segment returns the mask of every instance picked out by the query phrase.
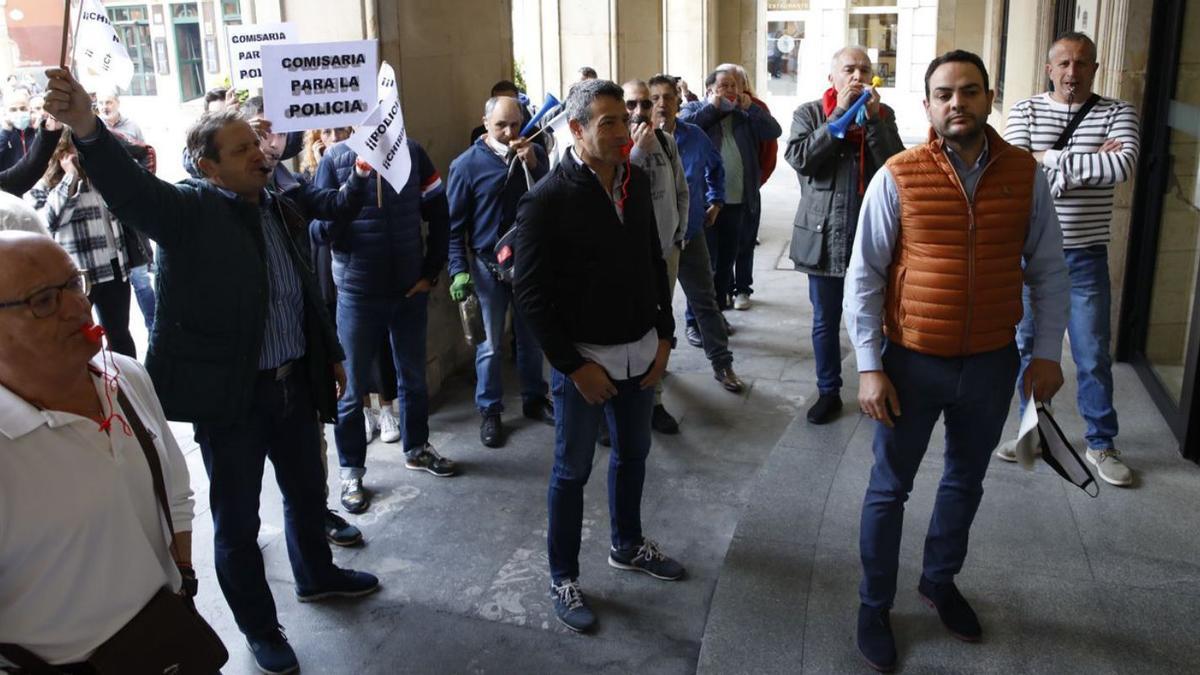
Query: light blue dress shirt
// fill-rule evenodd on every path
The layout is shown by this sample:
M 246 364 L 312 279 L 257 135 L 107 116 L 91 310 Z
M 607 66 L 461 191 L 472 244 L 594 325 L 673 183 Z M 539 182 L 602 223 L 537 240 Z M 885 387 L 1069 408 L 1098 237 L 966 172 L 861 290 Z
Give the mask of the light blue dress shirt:
M 859 372 L 882 370 L 883 313 L 888 275 L 900 226 L 898 188 L 888 168 L 884 167 L 876 173 L 864 194 L 855 241 L 845 283 L 844 312 L 848 332 L 856 353 Z M 1023 250 L 1024 283 L 1029 287 L 1034 317 L 1034 337 L 1033 358 L 1060 361 L 1064 334 L 1068 320 L 1070 283 L 1062 249 L 1062 236 L 1048 184 L 1043 171 L 1035 171 L 1030 224 Z M 973 203 L 975 189 L 988 162 L 989 153 L 986 146 L 974 165 L 969 167 L 947 146 L 943 146 L 968 196 Z

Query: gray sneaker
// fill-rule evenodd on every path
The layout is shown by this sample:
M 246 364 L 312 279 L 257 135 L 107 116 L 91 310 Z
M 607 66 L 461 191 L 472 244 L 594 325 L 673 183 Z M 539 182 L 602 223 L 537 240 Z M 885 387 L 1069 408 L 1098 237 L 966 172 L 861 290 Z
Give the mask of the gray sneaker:
M 425 471 L 435 476 L 442 477 L 454 476 L 457 471 L 457 466 L 454 461 L 441 457 L 428 443 L 418 452 L 406 456 L 405 467 L 410 470 Z
M 1088 448 L 1086 455 L 1088 461 L 1096 467 L 1099 477 L 1111 485 L 1125 487 L 1132 485 L 1133 475 L 1129 467 L 1119 459 L 1119 451 L 1115 449 L 1097 450 Z

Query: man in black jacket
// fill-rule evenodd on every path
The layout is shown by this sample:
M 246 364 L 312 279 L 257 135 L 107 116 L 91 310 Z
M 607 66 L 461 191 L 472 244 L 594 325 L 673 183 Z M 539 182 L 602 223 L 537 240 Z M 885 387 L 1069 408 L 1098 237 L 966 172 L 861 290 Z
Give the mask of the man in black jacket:
M 584 488 L 591 470 L 597 432 L 602 418 L 609 427 L 612 444 L 608 483 L 612 530 L 608 564 L 619 569 L 640 571 L 663 580 L 682 579 L 685 569 L 642 536 L 640 511 L 655 385 L 665 373 L 674 329 L 665 262 L 661 252 L 647 175 L 628 162 L 630 117 L 625 108 L 622 88 L 608 80 L 589 80 L 575 84 L 565 106 L 575 144 L 555 169 L 523 198 L 518 209 L 514 291 L 519 309 L 531 325 L 553 368 L 552 388 L 556 421 L 555 462 L 550 482 L 548 545 L 552 580 L 551 591 L 558 619 L 572 630 L 587 631 L 596 621 L 578 586 Z
M 205 177 L 171 185 L 141 169 L 93 113 L 87 93 L 67 70 L 51 69 L 45 109 L 73 130 L 82 164 L 111 210 L 123 223 L 148 234 L 159 246 L 159 300 L 146 363 L 168 419 L 193 422 L 210 482 L 210 503 L 214 521 L 214 557 L 220 585 L 261 671 L 283 673 L 298 669 L 296 658 L 279 625 L 257 541 L 259 499 L 265 459 L 270 456 L 285 504 L 285 532 L 298 600 L 305 602 L 336 596 L 360 596 L 379 588 L 374 575 L 334 567 L 324 532 L 324 475 L 317 446 L 318 420 L 333 421 L 337 389 L 344 389 L 343 354 L 309 268 L 286 229 L 289 211 L 297 207 L 316 217 L 333 218 L 361 207 L 365 182 L 359 173 L 340 190 L 299 189 L 276 195 L 265 190 L 270 173 L 256 134 L 235 110 L 205 115 L 188 131 L 188 148 Z

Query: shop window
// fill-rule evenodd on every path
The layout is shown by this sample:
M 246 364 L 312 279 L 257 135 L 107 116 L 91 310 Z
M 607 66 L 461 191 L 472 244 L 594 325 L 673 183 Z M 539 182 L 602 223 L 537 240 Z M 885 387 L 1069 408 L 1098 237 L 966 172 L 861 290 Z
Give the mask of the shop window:
M 126 48 L 134 67 L 134 74 L 127 93 L 131 95 L 156 95 L 157 91 L 148 15 L 146 6 L 126 6 L 122 7 L 107 8 L 107 12 L 119 39 Z
M 849 15 L 848 36 L 848 44 L 860 45 L 866 48 L 874 66 L 876 74 L 884 80 L 883 87 L 896 87 L 896 46 L 898 31 L 898 14 L 890 13 L 853 13 Z M 875 0 L 868 0 L 873 4 L 880 4 Z
M 222 15 L 224 23 L 228 25 L 241 25 L 243 22 L 240 4 L 240 0 L 222 0 L 221 5 Z
M 805 21 L 769 21 L 767 28 L 767 37 L 766 44 L 768 81 L 767 90 L 771 95 L 792 96 L 799 96 L 798 83 L 802 46 L 805 36 Z

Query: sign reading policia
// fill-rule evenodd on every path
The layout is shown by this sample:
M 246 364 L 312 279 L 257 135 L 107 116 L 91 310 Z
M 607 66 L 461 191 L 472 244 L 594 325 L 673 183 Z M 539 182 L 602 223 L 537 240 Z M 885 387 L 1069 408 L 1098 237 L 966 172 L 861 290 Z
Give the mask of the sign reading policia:
M 280 23 L 233 26 L 228 26 L 227 30 L 229 38 L 228 51 L 228 61 L 231 66 L 231 81 L 234 88 L 242 90 L 254 90 L 263 87 L 261 49 L 262 45 L 277 43 L 282 44 L 296 39 L 297 32 L 293 23 Z
M 272 121 L 272 130 L 278 133 L 293 131 L 360 125 L 377 104 L 377 40 L 347 42 L 299 44 L 264 44 L 261 49 L 265 116 Z

